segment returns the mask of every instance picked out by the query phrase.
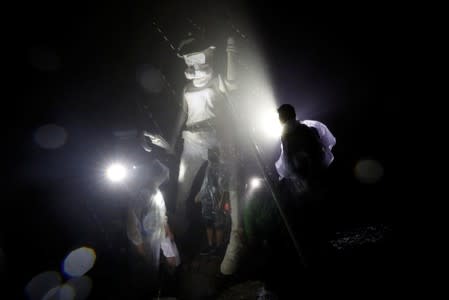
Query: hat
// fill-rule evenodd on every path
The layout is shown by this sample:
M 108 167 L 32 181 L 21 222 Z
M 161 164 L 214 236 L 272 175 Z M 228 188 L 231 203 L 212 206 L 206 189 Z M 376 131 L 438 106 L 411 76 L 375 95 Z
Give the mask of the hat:
M 198 38 L 191 35 L 188 35 L 185 39 L 181 40 L 177 48 L 178 52 L 178 57 L 185 59 L 187 65 L 204 64 L 211 64 L 213 57 L 213 53 L 216 47 L 207 42 L 203 39 Z

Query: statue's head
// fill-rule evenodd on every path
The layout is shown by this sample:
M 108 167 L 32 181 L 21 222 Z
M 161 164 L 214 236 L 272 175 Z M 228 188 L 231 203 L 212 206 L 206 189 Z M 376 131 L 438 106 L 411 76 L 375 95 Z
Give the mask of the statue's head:
M 185 73 L 186 78 L 192 81 L 195 86 L 199 87 L 203 86 L 209 82 L 212 77 L 213 73 L 213 57 L 215 46 L 209 46 L 204 49 L 204 45 L 199 45 L 194 38 L 190 38 L 183 41 L 178 48 L 178 57 L 183 58 L 187 66 Z

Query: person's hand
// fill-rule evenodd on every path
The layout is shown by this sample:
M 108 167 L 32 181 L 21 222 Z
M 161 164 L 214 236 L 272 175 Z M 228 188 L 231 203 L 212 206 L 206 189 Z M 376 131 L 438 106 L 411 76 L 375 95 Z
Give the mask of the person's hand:
M 200 197 L 200 193 L 199 193 L 195 196 L 194 201 L 194 203 L 200 203 L 201 202 Z
M 165 228 L 166 236 L 172 241 L 174 241 L 174 235 L 170 228 L 168 224 L 166 222 Z
M 167 235 L 171 241 L 174 241 L 174 235 L 170 230 L 167 234 Z

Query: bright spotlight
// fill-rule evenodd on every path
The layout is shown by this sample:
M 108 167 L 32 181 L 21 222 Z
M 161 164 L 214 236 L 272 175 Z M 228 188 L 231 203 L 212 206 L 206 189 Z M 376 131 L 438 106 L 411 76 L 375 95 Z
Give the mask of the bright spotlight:
M 260 187 L 262 183 L 262 180 L 259 178 L 252 178 L 250 182 L 251 189 L 252 188 L 254 189 Z
M 278 138 L 281 136 L 282 130 L 282 126 L 279 120 L 278 115 L 275 109 L 274 109 L 267 112 L 261 114 L 260 124 L 263 134 L 271 138 Z
M 127 176 L 126 168 L 122 165 L 118 163 L 114 163 L 108 167 L 106 171 L 106 175 L 109 180 L 113 182 L 119 182 L 126 178 L 126 174 Z

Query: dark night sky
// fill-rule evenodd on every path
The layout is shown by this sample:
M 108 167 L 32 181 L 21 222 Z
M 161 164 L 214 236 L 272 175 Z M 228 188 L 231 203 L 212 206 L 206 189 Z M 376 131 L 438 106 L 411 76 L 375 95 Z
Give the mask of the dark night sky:
M 187 2 L 163 1 L 159 4 L 149 1 L 98 4 L 76 2 L 40 3 L 11 8 L 11 15 L 15 16 L 7 48 L 12 54 L 9 63 L 12 67 L 9 77 L 12 94 L 3 103 L 3 125 L 7 130 L 5 161 L 10 170 L 8 183 L 12 196 L 3 211 L 21 211 L 23 217 L 17 230 L 6 230 L 2 238 L 7 253 L 16 252 L 13 259 L 29 253 L 46 253 L 41 243 L 16 237 L 34 230 L 53 251 L 17 277 L 20 282 L 46 268 L 49 261 L 53 263 L 64 253 L 77 242 L 93 239 L 88 226 L 77 231 L 72 225 L 84 222 L 77 217 L 77 200 L 88 197 L 96 183 L 81 183 L 92 178 L 102 159 L 112 148 L 114 142 L 111 136 L 113 130 L 145 127 L 148 121 L 138 105 L 149 101 L 155 117 L 163 128 L 170 126 L 171 110 L 177 99 L 166 88 L 159 97 L 145 94 L 136 79 L 136 70 L 144 64 L 160 68 L 179 95 L 183 84 L 183 63 L 174 59 L 167 46 L 151 25 L 152 18 L 157 18 L 175 40 L 185 34 L 187 17 L 207 27 L 223 23 L 229 15 L 244 29 L 250 25 L 258 38 L 267 61 L 276 97 L 279 102 L 290 102 L 300 106 L 297 93 L 317 95 L 324 104 L 322 118 L 337 137 L 335 172 L 341 172 L 341 185 L 358 186 L 351 171 L 360 158 L 374 158 L 384 166 L 385 175 L 377 186 L 365 188 L 383 198 L 390 192 L 393 174 L 398 171 L 391 157 L 393 135 L 387 126 L 400 105 L 398 89 L 403 57 L 406 22 L 396 7 L 352 7 L 307 6 L 299 4 L 298 8 L 280 2 L 247 4 L 206 4 L 196 11 Z M 32 139 L 38 127 L 52 122 L 64 127 L 68 134 L 67 144 L 56 150 L 41 149 Z M 206 11 L 218 17 L 219 21 L 204 16 Z M 3 218 L 5 224 L 15 223 L 14 218 Z M 35 67 L 42 61 L 50 70 Z M 59 209 L 71 210 L 59 215 Z M 383 199 L 380 209 L 387 207 Z M 59 243 L 52 239 L 58 234 Z
M 139 126 L 143 124 L 135 103 L 144 97 L 136 79 L 136 71 L 143 63 L 159 67 L 178 93 L 185 81 L 177 71 L 183 67 L 182 62 L 173 60 L 167 45 L 154 31 L 151 22 L 155 16 L 174 40 L 186 32 L 185 18 L 189 17 L 201 24 L 223 25 L 223 21 L 214 23 L 203 16 L 207 11 L 224 19 L 223 7 L 228 7 L 228 12 L 236 21 L 237 26 L 243 23 L 250 24 L 261 42 L 263 51 L 266 56 L 275 93 L 279 102 L 298 102 L 298 93 L 318 94 L 326 100 L 320 109 L 326 112 L 325 116 L 318 116 L 331 123 L 342 139 L 347 134 L 350 147 L 361 147 L 360 151 L 384 151 L 385 123 L 376 120 L 388 120 L 399 105 L 395 88 L 401 64 L 401 30 L 405 26 L 398 12 L 392 7 L 315 7 L 274 4 L 262 5 L 204 5 L 199 11 L 193 11 L 189 4 L 168 1 L 163 4 L 110 4 L 106 6 L 77 4 L 72 6 L 48 4 L 17 11 L 20 18 L 13 24 L 14 30 L 13 40 L 9 45 L 14 53 L 12 79 L 13 89 L 10 114 L 20 116 L 11 120 L 8 127 L 23 130 L 12 135 L 20 142 L 38 126 L 52 122 L 75 123 L 102 129 Z M 56 71 L 42 71 L 33 66 L 33 59 L 39 59 L 39 51 L 50 51 Z M 171 106 L 176 104 L 177 97 L 168 95 L 155 111 L 170 114 Z
M 18 147 L 8 147 L 9 154 L 18 158 L 9 161 L 19 177 L 23 176 L 28 165 L 42 161 L 39 155 L 63 157 L 69 153 L 76 156 L 66 161 L 81 160 L 94 151 L 88 147 L 97 147 L 102 137 L 106 138 L 113 130 L 148 127 L 149 121 L 139 105 L 146 102 L 163 131 L 169 132 L 184 81 L 182 73 L 184 66 L 181 60 L 173 58 L 168 46 L 156 32 L 151 23 L 155 18 L 175 43 L 189 31 L 194 31 L 186 21 L 187 17 L 208 28 L 209 38 L 221 26 L 219 33 L 225 35 L 230 32 L 225 20 L 232 20 L 237 27 L 250 30 L 258 39 L 267 64 L 277 103 L 292 102 L 301 110 L 304 106 L 301 97 L 312 96 L 307 106 L 318 113 L 304 116 L 325 121 L 339 138 L 335 151 L 352 164 L 361 157 L 373 157 L 387 162 L 387 153 L 391 152 L 392 133 L 388 128 L 388 123 L 400 105 L 398 90 L 400 83 L 406 24 L 397 8 L 391 7 L 298 6 L 277 3 L 264 5 L 254 4 L 203 4 L 195 11 L 188 2 L 166 1 L 162 4 L 142 2 L 135 4 L 120 5 L 113 3 L 107 5 L 77 4 L 71 6 L 51 3 L 35 5 L 24 10 L 17 6 L 12 12 L 17 15 L 9 48 L 13 53 L 11 79 L 11 100 L 6 103 L 9 119 L 5 122 L 10 138 Z M 61 124 L 69 133 L 68 145 L 56 151 L 42 151 L 31 139 L 37 128 L 48 123 Z M 136 72 L 144 65 L 150 65 L 161 70 L 177 94 L 173 95 L 166 87 L 159 96 L 145 94 L 137 79 Z M 50 70 L 38 69 L 41 63 L 50 65 Z M 205 17 L 207 12 L 214 17 Z

